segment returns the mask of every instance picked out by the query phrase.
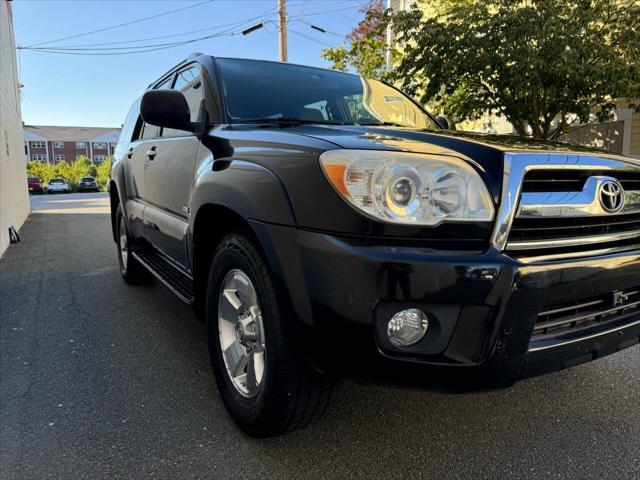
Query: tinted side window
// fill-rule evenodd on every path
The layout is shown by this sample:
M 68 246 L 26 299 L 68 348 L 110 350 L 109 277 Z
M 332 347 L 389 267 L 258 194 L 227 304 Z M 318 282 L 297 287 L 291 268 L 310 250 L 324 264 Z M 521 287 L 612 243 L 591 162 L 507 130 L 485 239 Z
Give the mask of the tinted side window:
M 141 139 L 145 139 L 154 138 L 159 136 L 160 127 L 152 125 L 147 123 L 143 123 L 141 132 L 140 137 Z
M 170 77 L 166 79 L 166 80 L 156 87 L 154 88 L 157 89 L 169 89 L 171 88 L 171 84 L 173 80 L 173 76 Z
M 173 89 L 181 91 L 185 97 L 190 109 L 190 122 L 197 122 L 203 98 L 203 90 L 199 66 L 193 66 L 179 72 L 176 76 Z M 185 131 L 164 128 L 161 136 L 166 136 L 185 135 Z
M 129 144 L 132 140 L 133 133 L 139 116 L 140 106 L 140 99 L 137 99 L 132 106 L 128 114 L 122 127 L 120 135 L 114 151 L 114 156 L 117 158 L 122 158 L 127 150 Z

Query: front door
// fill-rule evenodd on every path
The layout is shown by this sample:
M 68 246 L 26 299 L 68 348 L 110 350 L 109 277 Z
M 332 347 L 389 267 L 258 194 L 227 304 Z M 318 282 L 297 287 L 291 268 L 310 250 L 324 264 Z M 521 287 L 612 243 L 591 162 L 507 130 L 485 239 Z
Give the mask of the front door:
M 144 186 L 145 198 L 147 205 L 145 211 L 146 236 L 153 245 L 183 267 L 188 270 L 187 243 L 188 223 L 190 199 L 195 177 L 195 165 L 200 141 L 193 133 L 163 127 L 160 132 L 160 137 L 150 144 L 145 165 Z M 182 91 L 190 108 L 191 122 L 198 122 L 201 118 L 201 110 L 204 106 L 204 100 L 200 66 L 196 64 L 186 67 L 176 74 L 171 88 Z
M 147 153 L 144 180 L 144 194 L 147 206 L 144 214 L 147 239 L 157 248 L 183 267 L 188 268 L 186 252 L 186 237 L 188 230 L 188 218 L 190 199 L 195 173 L 195 164 L 199 140 L 194 136 L 160 138 L 150 144 Z
M 143 223 L 144 211 L 146 207 L 145 182 L 146 167 L 148 159 L 147 152 L 151 146 L 156 140 L 159 130 L 158 128 L 141 122 L 136 133 L 137 139 L 130 143 L 128 150 L 123 154 L 127 157 L 124 163 L 125 167 L 125 179 L 127 183 L 127 190 L 128 194 L 127 205 L 127 213 L 129 217 L 132 234 L 137 237 L 142 236 L 146 236 L 146 229 Z

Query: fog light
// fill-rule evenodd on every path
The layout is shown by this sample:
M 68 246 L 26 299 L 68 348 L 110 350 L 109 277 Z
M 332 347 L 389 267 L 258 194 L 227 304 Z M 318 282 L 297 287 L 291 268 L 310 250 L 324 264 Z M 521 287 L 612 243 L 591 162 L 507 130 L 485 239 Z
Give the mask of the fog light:
M 422 339 L 426 333 L 429 325 L 429 320 L 427 315 L 423 310 L 412 308 L 397 312 L 390 320 L 387 327 L 387 332 L 390 342 L 397 347 L 401 347 L 413 345 Z

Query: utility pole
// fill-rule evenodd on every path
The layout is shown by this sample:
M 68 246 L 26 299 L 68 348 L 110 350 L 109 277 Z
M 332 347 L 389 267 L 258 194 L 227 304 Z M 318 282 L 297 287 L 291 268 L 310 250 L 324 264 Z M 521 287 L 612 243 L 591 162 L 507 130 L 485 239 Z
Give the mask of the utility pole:
M 288 58 L 287 49 L 287 23 L 286 4 L 286 0 L 278 0 L 278 16 L 279 46 L 279 53 L 280 61 L 287 62 Z

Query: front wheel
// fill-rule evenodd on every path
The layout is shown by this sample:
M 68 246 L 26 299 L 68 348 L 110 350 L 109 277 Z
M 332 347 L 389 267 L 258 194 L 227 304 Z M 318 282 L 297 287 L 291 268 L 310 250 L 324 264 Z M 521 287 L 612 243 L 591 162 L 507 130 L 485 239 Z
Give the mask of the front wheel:
M 292 346 L 295 338 L 288 329 L 291 311 L 280 305 L 267 267 L 253 243 L 246 237 L 234 234 L 224 238 L 217 249 L 211 267 L 207 285 L 206 312 L 208 339 L 211 360 L 219 391 L 227 409 L 237 424 L 248 434 L 255 437 L 271 437 L 302 428 L 322 415 L 329 400 L 332 385 L 324 376 L 312 369 Z

